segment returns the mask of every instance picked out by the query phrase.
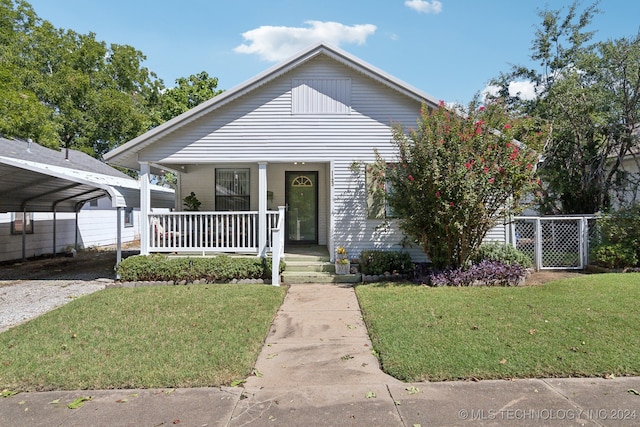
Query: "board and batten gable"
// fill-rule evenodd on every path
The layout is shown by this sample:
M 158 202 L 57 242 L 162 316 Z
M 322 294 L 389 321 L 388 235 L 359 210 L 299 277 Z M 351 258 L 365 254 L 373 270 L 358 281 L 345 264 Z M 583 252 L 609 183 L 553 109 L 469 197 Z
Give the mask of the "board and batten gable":
M 183 164 L 224 162 L 254 162 L 258 160 L 268 162 L 351 160 L 364 155 L 373 158 L 373 147 L 385 150 L 390 146 L 391 134 L 390 123 L 400 123 L 406 126 L 415 126 L 421 104 L 327 57 L 320 56 L 263 85 L 174 131 L 159 141 L 141 150 L 137 160 L 179 165 Z M 323 114 L 300 113 L 295 115 L 292 111 L 292 81 L 302 79 L 351 79 L 351 107 L 349 113 Z

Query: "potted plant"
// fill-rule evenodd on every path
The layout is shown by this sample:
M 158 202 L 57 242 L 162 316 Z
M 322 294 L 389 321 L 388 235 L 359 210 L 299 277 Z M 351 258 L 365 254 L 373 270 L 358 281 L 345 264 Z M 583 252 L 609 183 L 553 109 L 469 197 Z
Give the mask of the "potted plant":
M 199 206 L 200 208 L 201 203 L 197 198 L 194 192 L 192 191 L 189 196 L 187 196 L 183 199 L 183 203 L 186 211 L 199 211 Z
M 336 250 L 335 270 L 336 274 L 342 275 L 349 274 L 350 270 L 350 261 L 347 255 L 347 250 L 342 246 L 338 246 Z

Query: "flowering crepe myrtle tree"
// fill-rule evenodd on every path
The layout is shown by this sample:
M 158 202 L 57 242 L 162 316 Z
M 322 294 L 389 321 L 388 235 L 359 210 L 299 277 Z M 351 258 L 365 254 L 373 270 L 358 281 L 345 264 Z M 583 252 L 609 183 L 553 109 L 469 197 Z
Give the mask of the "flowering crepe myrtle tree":
M 393 140 L 398 149 L 396 160 L 385 159 L 376 151 L 377 162 L 368 170 L 374 181 L 373 187 L 378 196 L 386 197 L 386 201 L 403 232 L 417 243 L 428 256 L 435 268 L 462 267 L 480 244 L 488 231 L 502 218 L 522 212 L 521 202 L 525 196 L 535 193 L 539 183 L 535 176 L 535 167 L 542 144 L 548 133 L 544 125 L 528 117 L 511 117 L 503 103 L 497 100 L 483 107 L 475 100 L 470 103 L 466 114 L 460 114 L 445 107 L 443 101 L 434 110 L 423 105 L 417 128 L 406 131 L 401 127 L 394 127 Z

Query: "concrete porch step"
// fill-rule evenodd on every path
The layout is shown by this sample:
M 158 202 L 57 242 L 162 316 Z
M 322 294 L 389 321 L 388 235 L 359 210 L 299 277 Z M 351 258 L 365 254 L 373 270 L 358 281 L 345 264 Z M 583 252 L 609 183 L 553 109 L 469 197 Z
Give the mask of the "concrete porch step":
M 287 284 L 316 283 L 358 283 L 362 281 L 361 274 L 357 274 L 337 275 L 332 273 L 326 272 L 300 271 L 289 271 L 287 266 L 287 269 L 281 275 L 283 282 Z

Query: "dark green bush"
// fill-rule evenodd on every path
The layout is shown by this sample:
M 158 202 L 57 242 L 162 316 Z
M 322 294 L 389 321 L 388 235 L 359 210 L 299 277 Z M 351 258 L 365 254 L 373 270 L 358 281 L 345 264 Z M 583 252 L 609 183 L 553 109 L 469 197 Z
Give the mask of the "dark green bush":
M 271 263 L 269 259 L 257 258 L 230 257 L 226 255 L 219 255 L 215 257 L 195 258 L 169 258 L 163 255 L 151 255 L 149 256 L 133 256 L 125 259 L 118 265 L 118 273 L 122 281 L 167 281 L 176 283 L 182 281 L 191 282 L 199 280 L 211 283 L 224 283 L 236 279 L 271 279 Z M 280 273 L 285 269 L 285 263 L 280 262 Z
M 598 225 L 600 229 L 603 244 L 620 245 L 633 251 L 635 255 L 636 263 L 628 266 L 635 266 L 640 258 L 640 204 L 637 203 L 629 207 L 620 209 L 616 211 L 602 216 L 598 221 Z
M 362 273 L 368 275 L 380 275 L 387 272 L 391 273 L 406 274 L 410 273 L 414 270 L 414 265 L 408 252 L 399 251 L 366 250 L 361 252 L 360 263 Z
M 591 262 L 598 266 L 606 268 L 618 268 L 631 267 L 637 265 L 638 259 L 634 250 L 620 243 L 614 244 L 602 244 L 597 246 L 592 249 L 590 254 Z
M 483 243 L 470 259 L 475 264 L 479 264 L 482 260 L 493 261 L 497 261 L 503 264 L 512 265 L 517 264 L 525 268 L 532 268 L 532 262 L 530 258 L 522 252 L 517 249 L 512 245 L 498 242 L 491 242 L 489 243 Z

